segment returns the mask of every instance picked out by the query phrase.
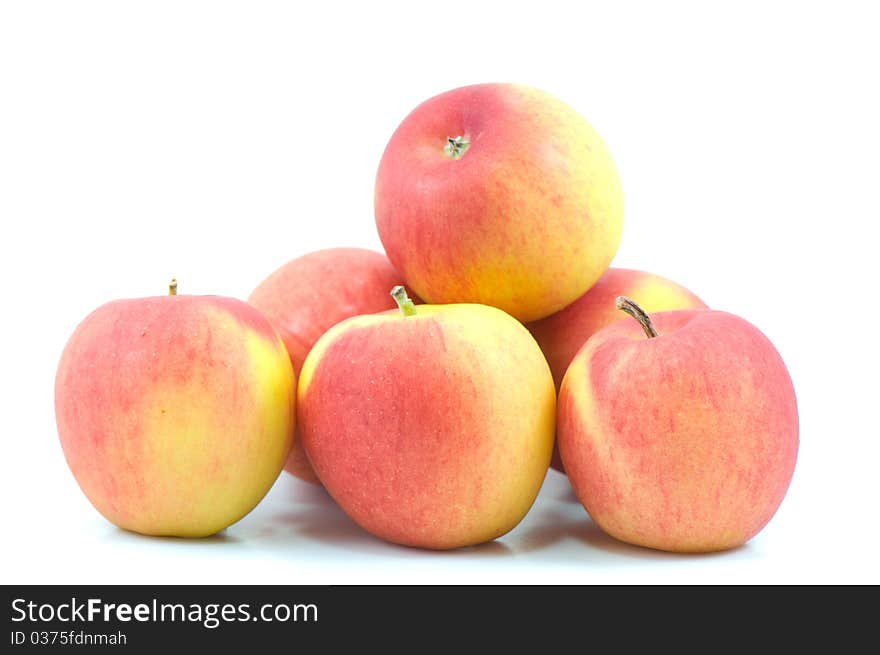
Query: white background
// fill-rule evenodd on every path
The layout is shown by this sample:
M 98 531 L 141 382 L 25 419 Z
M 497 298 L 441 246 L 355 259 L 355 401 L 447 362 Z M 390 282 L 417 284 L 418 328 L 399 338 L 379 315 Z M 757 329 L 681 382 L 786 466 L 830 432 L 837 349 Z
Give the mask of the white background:
M 878 328 L 876 255 L 880 214 L 880 125 L 878 22 L 867 2 L 609 3 L 542 2 L 347 3 L 185 2 L 6 2 L 0 5 L 0 270 L 4 300 L 0 328 L 0 496 L 2 503 L 0 582 L 224 583 L 495 582 L 878 582 Z M 395 126 L 418 102 L 452 87 L 483 81 L 517 81 L 542 87 L 572 104 L 601 132 L 615 156 L 626 191 L 624 239 L 615 264 L 661 273 L 688 286 L 712 306 L 745 316 L 774 341 L 791 371 L 800 404 L 801 447 L 793 484 L 777 515 L 760 535 L 738 551 L 706 556 L 671 555 L 618 544 L 593 527 L 562 476 L 550 472 L 538 502 L 520 527 L 495 543 L 454 553 L 429 553 L 388 545 L 358 530 L 323 492 L 283 476 L 255 512 L 216 538 L 194 541 L 140 537 L 114 528 L 91 508 L 66 467 L 55 431 L 52 386 L 58 357 L 70 332 L 89 311 L 112 298 L 162 294 L 170 276 L 179 278 L 182 292 L 245 296 L 267 274 L 290 258 L 321 247 L 356 245 L 381 249 L 372 216 L 372 185 L 381 151 Z

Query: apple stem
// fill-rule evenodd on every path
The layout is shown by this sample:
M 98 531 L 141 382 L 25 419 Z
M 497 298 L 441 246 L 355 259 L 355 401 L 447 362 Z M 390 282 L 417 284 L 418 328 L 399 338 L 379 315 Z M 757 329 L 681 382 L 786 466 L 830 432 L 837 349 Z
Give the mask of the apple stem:
M 616 307 L 636 319 L 641 325 L 646 334 L 650 338 L 658 337 L 658 333 L 654 327 L 650 317 L 635 301 L 628 297 L 624 296 L 618 296 L 615 301 Z
M 460 159 L 470 146 L 470 141 L 465 137 L 460 135 L 455 137 L 447 137 L 445 146 L 444 147 L 444 153 L 449 157 L 453 159 Z
M 178 284 L 176 278 L 173 278 L 170 282 L 168 286 L 168 295 L 173 296 L 177 295 L 177 288 Z
M 409 298 L 403 285 L 397 285 L 391 290 L 391 294 L 398 306 L 404 316 L 412 316 L 416 314 L 414 305 L 411 299 Z

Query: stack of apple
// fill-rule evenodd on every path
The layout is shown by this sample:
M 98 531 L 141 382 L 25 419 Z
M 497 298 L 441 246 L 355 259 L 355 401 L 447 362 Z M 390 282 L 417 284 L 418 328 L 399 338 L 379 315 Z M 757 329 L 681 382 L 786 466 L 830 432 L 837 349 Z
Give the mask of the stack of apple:
M 565 472 L 592 519 L 610 535 L 634 544 L 674 551 L 709 551 L 734 547 L 753 537 L 776 512 L 792 477 L 799 440 L 794 390 L 783 362 L 769 340 L 744 319 L 708 308 L 692 292 L 660 276 L 609 267 L 622 233 L 623 194 L 612 158 L 598 134 L 575 110 L 535 88 L 489 83 L 453 90 L 420 104 L 398 127 L 382 156 L 375 187 L 375 221 L 387 255 L 355 248 L 330 249 L 295 258 L 258 285 L 247 302 L 221 297 L 176 295 L 176 282 L 167 296 L 110 302 L 80 323 L 63 352 L 56 379 L 56 416 L 64 454 L 82 490 L 103 515 L 122 528 L 153 535 L 202 536 L 218 532 L 242 517 L 259 502 L 282 470 L 324 487 L 346 513 L 370 533 L 396 543 L 439 550 L 491 541 L 515 527 L 532 506 L 551 463 Z

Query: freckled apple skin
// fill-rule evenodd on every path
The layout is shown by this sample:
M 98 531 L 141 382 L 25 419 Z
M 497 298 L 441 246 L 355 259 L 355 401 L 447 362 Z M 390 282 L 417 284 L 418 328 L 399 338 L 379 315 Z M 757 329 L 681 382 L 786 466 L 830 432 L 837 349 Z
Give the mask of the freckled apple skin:
M 379 235 L 391 262 L 426 303 L 481 303 L 498 307 L 522 321 L 537 320 L 558 311 L 585 293 L 607 268 L 618 248 L 623 226 L 623 197 L 619 177 L 607 147 L 591 125 L 572 108 L 543 91 L 516 84 L 481 84 L 454 89 L 423 102 L 404 119 L 387 144 L 378 169 L 375 188 L 375 216 Z M 448 138 L 467 137 L 469 146 L 458 159 L 444 153 Z
M 577 495 L 594 521 L 611 536 L 632 544 L 669 551 L 696 552 L 724 550 L 741 545 L 758 533 L 776 512 L 792 480 L 798 449 L 798 417 L 794 389 L 785 365 L 773 345 L 757 328 L 737 316 L 713 310 L 685 310 L 652 314 L 652 320 L 660 336 L 648 339 L 635 320 L 617 322 L 594 334 L 570 364 L 559 393 L 558 444 L 564 467 Z
M 260 501 L 280 473 L 292 442 L 295 417 L 295 376 L 282 341 L 266 319 L 246 303 L 231 298 L 177 295 L 114 301 L 95 310 L 75 330 L 63 351 L 56 375 L 55 392 L 56 419 L 61 444 L 69 466 L 83 492 L 102 515 L 121 528 L 149 535 L 199 537 L 215 534 L 244 516 Z
M 304 446 L 319 478 L 343 510 L 364 529 L 383 539 L 400 544 L 431 549 L 449 549 L 482 543 L 500 537 L 518 524 L 533 503 L 548 469 L 555 429 L 555 393 L 549 368 L 532 336 L 515 320 L 497 309 L 479 305 L 418 306 L 416 316 L 402 316 L 398 311 L 349 319 L 329 330 L 309 353 L 303 367 L 297 401 Z
M 403 282 L 384 254 L 363 248 L 332 248 L 312 252 L 289 261 L 275 271 L 257 286 L 248 298 L 248 302 L 259 310 L 275 327 L 287 348 L 294 371 L 298 375 L 308 352 L 321 335 L 334 325 L 347 318 L 358 315 L 376 313 L 393 308 L 395 304 L 389 293 L 394 286 Z M 298 478 L 314 484 L 320 484 L 297 435 L 284 469 Z M 421 302 L 414 295 L 413 302 Z
M 631 298 L 648 313 L 685 309 L 707 309 L 706 304 L 692 292 L 677 283 L 658 275 L 633 269 L 609 268 L 585 294 L 563 309 L 541 320 L 526 324 L 547 358 L 558 391 L 567 368 L 578 351 L 595 332 L 612 323 L 622 320 L 633 320 L 615 307 L 615 298 L 622 295 Z M 557 448 L 554 453 L 551 465 L 556 469 L 565 472 Z

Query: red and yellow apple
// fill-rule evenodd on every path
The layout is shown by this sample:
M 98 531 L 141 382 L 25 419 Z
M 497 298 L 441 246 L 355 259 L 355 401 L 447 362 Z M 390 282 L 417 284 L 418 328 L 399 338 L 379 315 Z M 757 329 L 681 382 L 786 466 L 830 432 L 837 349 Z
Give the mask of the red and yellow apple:
M 214 296 L 165 296 L 113 301 L 95 310 L 79 324 L 65 346 L 57 371 L 55 390 L 56 418 L 61 444 L 71 471 L 88 499 L 104 517 L 121 528 L 149 535 L 199 537 L 214 534 L 246 515 L 265 495 L 281 471 L 293 438 L 295 410 L 295 377 L 284 345 L 272 326 L 258 311 L 240 300 Z
M 628 318 L 614 306 L 616 297 L 623 296 L 632 298 L 648 313 L 685 309 L 707 309 L 705 303 L 683 286 L 661 276 L 633 269 L 609 268 L 589 290 L 574 302 L 555 314 L 526 325 L 547 357 L 558 390 L 569 364 L 580 349 L 595 332 L 614 322 Z
M 393 265 L 426 303 L 480 303 L 498 307 L 521 321 L 534 321 L 556 312 L 580 297 L 606 270 L 616 252 L 622 232 L 623 206 L 621 185 L 612 158 L 598 133 L 574 109 L 547 93 L 526 86 L 510 84 L 481 84 L 448 91 L 421 104 L 404 119 L 388 142 L 378 169 L 375 190 L 375 217 L 380 238 Z
M 622 295 L 632 298 L 647 312 L 654 312 L 684 309 L 705 309 L 706 305 L 694 294 L 677 283 L 658 275 L 631 269 L 609 268 L 589 290 L 572 304 L 546 318 L 526 325 L 537 341 L 549 363 L 558 391 L 567 368 L 578 351 L 595 332 L 612 323 L 627 317 L 615 307 L 615 298 Z M 563 471 L 558 449 L 554 449 L 552 466 L 558 470 Z
M 404 545 L 434 549 L 448 549 L 478 544 L 500 537 L 518 524 L 533 503 L 548 469 L 555 431 L 555 392 L 549 368 L 534 339 L 519 322 L 496 308 L 474 304 L 412 306 L 398 287 L 395 294 L 402 310 L 351 318 L 333 327 L 318 340 L 303 364 L 298 392 L 298 413 L 304 446 L 317 475 L 341 508 L 364 529 L 383 539 Z
M 558 414 L 558 445 L 566 471 L 576 493 L 594 522 L 610 535 L 625 542 L 668 551 L 716 551 L 740 546 L 760 531 L 776 512 L 793 476 L 798 446 L 798 417 L 794 390 L 787 369 L 773 345 L 757 328 L 737 316 L 713 310 L 681 310 L 647 315 L 631 299 L 619 298 L 620 307 L 640 320 L 615 322 L 593 335 L 570 364 L 560 388 Z
M 375 251 L 359 248 L 332 248 L 309 253 L 290 261 L 275 271 L 256 287 L 248 299 L 272 324 L 280 335 L 288 351 L 294 371 L 298 375 L 307 354 L 314 344 L 330 327 L 349 317 L 379 312 L 395 306 L 387 291 L 401 279 L 385 256 Z M 296 435 L 285 466 L 286 470 L 300 479 L 320 484 Z

